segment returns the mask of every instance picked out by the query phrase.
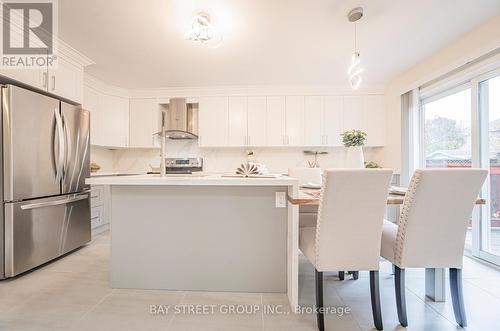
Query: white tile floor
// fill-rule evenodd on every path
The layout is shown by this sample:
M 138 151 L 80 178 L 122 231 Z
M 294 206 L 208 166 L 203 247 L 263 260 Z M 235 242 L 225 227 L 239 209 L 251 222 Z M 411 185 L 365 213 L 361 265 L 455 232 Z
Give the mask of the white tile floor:
M 150 305 L 200 304 L 217 305 L 287 305 L 286 296 L 281 294 L 227 293 L 131 290 L 110 289 L 108 285 L 109 235 L 104 233 L 87 246 L 70 255 L 16 279 L 0 282 L 0 330 L 21 330 L 28 331 L 51 330 L 107 330 L 256 330 L 316 330 L 315 316 L 286 314 L 274 315 L 259 313 L 247 315 L 230 315 L 219 313 L 212 315 L 184 315 L 180 314 L 150 315 Z M 464 272 L 465 280 L 464 284 L 469 322 L 468 330 L 488 331 L 500 330 L 500 271 L 466 258 Z M 361 273 L 359 281 L 348 279 L 341 283 L 334 274 L 325 276 L 325 306 L 350 306 L 353 314 L 340 317 L 329 315 L 326 321 L 327 330 L 348 331 L 371 330 L 373 326 L 372 322 L 367 273 Z M 433 303 L 424 298 L 424 275 L 422 270 L 408 270 L 407 275 L 407 303 L 410 326 L 407 330 L 422 330 L 429 331 L 456 330 L 450 300 L 446 303 Z M 381 272 L 381 295 L 385 330 L 404 330 L 398 326 L 390 264 L 383 262 Z M 300 268 L 300 304 L 312 305 L 314 301 L 314 281 L 313 268 L 303 259 Z

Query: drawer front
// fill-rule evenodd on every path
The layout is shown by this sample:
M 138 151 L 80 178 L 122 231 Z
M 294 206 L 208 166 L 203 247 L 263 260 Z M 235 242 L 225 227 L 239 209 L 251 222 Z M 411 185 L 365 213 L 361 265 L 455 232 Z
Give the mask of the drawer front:
M 104 204 L 104 186 L 92 186 L 91 189 L 91 205 L 92 207 L 96 207 Z
M 91 228 L 93 229 L 102 225 L 103 225 L 103 220 L 104 212 L 103 214 L 104 209 L 103 206 L 100 206 L 96 207 L 92 207 L 91 210 Z

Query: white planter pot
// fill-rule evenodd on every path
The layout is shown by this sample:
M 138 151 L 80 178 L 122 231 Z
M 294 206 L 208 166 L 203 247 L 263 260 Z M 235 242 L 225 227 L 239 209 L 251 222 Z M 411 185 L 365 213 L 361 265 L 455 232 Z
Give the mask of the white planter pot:
M 356 146 L 352 147 L 345 147 L 344 150 L 344 167 L 347 168 L 364 168 L 364 159 L 362 146 Z

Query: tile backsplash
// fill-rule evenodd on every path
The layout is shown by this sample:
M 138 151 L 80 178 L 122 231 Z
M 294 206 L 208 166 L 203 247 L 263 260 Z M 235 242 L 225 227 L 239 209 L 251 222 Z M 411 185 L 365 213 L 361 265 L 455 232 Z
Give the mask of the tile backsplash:
M 306 155 L 302 152 L 312 148 L 302 147 L 266 147 L 254 148 L 248 147 L 202 148 L 198 147 L 197 141 L 187 140 L 170 141 L 166 144 L 166 157 L 204 157 L 204 171 L 214 173 L 234 172 L 239 165 L 247 160 L 247 151 L 252 150 L 254 154 L 254 161 L 266 165 L 269 171 L 273 173 L 286 173 L 289 167 L 296 167 L 307 166 L 308 162 L 314 160 L 314 156 Z M 104 171 L 127 172 L 146 172 L 150 170 L 150 165 L 158 166 L 160 162 L 160 151 L 153 149 L 123 149 L 104 152 L 100 148 L 92 147 L 92 162 L 99 163 Z M 314 148 L 314 150 L 328 151 L 328 154 L 318 156 L 321 168 L 342 167 L 343 147 L 329 147 L 327 148 Z M 364 148 L 365 161 L 376 161 L 376 148 Z

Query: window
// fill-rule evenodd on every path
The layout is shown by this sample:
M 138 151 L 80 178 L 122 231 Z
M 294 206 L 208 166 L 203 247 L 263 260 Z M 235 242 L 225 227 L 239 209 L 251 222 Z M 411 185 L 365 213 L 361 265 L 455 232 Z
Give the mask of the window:
M 422 158 L 424 167 L 441 168 L 471 167 L 472 162 L 471 153 L 471 89 L 467 87 L 458 91 L 454 91 L 422 101 L 423 119 L 423 143 Z
M 466 239 L 466 247 L 472 255 L 496 264 L 500 266 L 500 69 L 482 74 L 480 73 L 462 80 L 460 85 L 451 86 L 448 82 L 425 87 L 420 93 L 420 111 L 412 128 L 418 132 L 418 147 L 409 147 L 409 155 L 415 155 L 417 159 L 413 164 L 429 168 L 459 168 L 480 167 L 489 170 L 489 175 L 480 195 L 487 200 L 487 205 L 475 207 L 470 223 Z
M 478 254 L 488 257 L 491 259 L 500 257 L 500 74 L 497 74 L 490 78 L 478 81 L 479 100 L 478 105 L 479 114 L 481 125 L 480 133 L 481 139 L 480 147 L 481 167 L 488 169 L 490 174 L 484 196 L 487 198 L 488 203 L 481 214 L 479 239 Z

